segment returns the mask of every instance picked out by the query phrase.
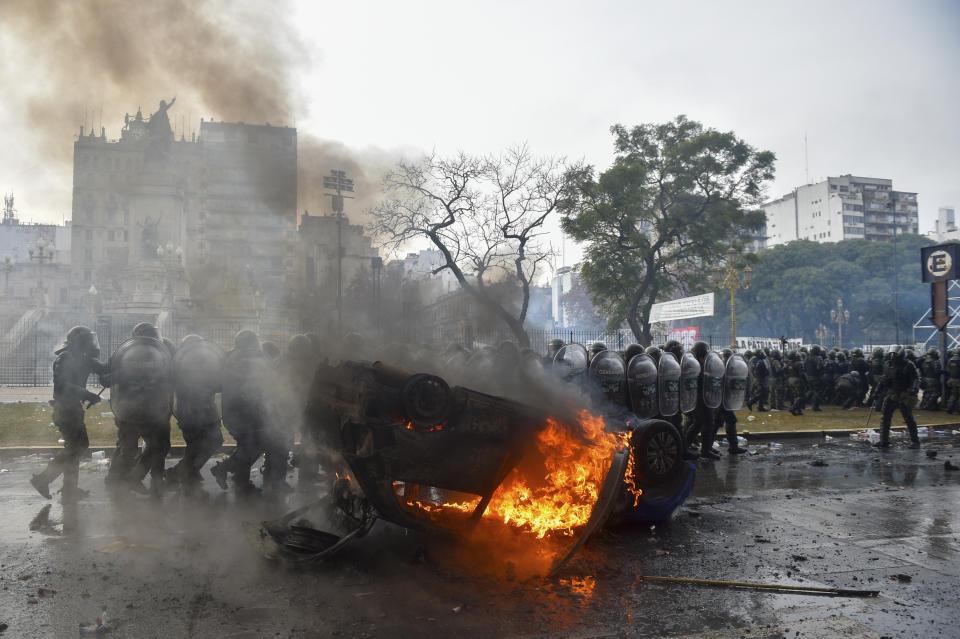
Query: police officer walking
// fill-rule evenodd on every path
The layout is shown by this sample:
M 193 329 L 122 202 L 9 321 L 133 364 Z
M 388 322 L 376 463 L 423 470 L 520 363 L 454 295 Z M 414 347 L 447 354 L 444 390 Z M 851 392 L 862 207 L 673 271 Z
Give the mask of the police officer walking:
M 186 495 L 198 491 L 202 481 L 200 470 L 223 444 L 220 413 L 215 400 L 221 390 L 223 359 L 223 354 L 219 347 L 197 335 L 190 334 L 183 338 L 174 361 L 175 379 L 175 397 L 174 414 L 185 441 L 186 447 L 183 458 L 170 472 L 171 477 L 179 481 Z
M 798 416 L 802 415 L 806 404 L 806 400 L 808 393 L 808 388 L 806 372 L 806 368 L 804 364 L 801 360 L 797 351 L 791 351 L 788 356 L 788 361 L 786 369 L 787 381 L 793 395 L 793 404 L 791 408 L 791 414 Z
M 786 389 L 786 369 L 779 350 L 774 349 L 770 354 L 768 359 L 770 364 L 771 394 L 771 409 L 776 410 L 784 410 L 785 393 Z
M 882 405 L 881 438 L 876 447 L 885 448 L 890 447 L 889 436 L 893 413 L 899 408 L 908 429 L 911 441 L 910 448 L 916 449 L 920 448 L 917 424 L 913 416 L 912 410 L 916 403 L 916 385 L 918 373 L 913 363 L 907 360 L 902 346 L 896 344 L 891 351 L 891 359 L 885 370 L 879 387 L 885 394 Z
M 64 344 L 54 352 L 57 356 L 53 364 L 53 421 L 59 430 L 64 441 L 64 450 L 57 454 L 44 471 L 31 477 L 30 483 L 45 498 L 50 499 L 49 484 L 63 474 L 61 496 L 63 501 L 75 501 L 87 496 L 87 492 L 79 489 L 79 458 L 88 450 L 89 440 L 84 421 L 84 401 L 90 406 L 100 401 L 100 396 L 86 389 L 87 379 L 92 372 L 104 377 L 109 369 L 97 359 L 100 353 L 96 336 L 88 327 L 76 326 L 68 331 Z
M 235 348 L 226 355 L 225 372 L 222 393 L 223 424 L 236 441 L 236 448 L 229 458 L 213 467 L 211 471 L 221 488 L 226 489 L 228 472 L 233 474 L 234 488 L 238 495 L 246 496 L 259 492 L 250 479 L 252 466 L 265 450 L 265 443 L 271 415 L 267 394 L 272 381 L 273 370 L 267 356 L 262 352 L 258 336 L 251 330 L 241 330 L 235 336 Z

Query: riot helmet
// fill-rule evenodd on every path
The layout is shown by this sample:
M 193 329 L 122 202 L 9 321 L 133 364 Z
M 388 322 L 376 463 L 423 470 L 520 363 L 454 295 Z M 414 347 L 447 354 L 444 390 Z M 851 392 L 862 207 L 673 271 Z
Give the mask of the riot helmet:
M 647 355 L 651 357 L 655 363 L 659 364 L 659 362 L 662 352 L 660 348 L 656 346 L 650 346 L 644 351 Z
M 603 342 L 598 341 L 591 344 L 589 348 L 589 352 L 591 358 L 604 351 L 608 349 Z
M 259 338 L 252 330 L 245 329 L 238 332 L 235 336 L 235 348 L 239 351 L 260 351 L 260 343 Z
M 705 342 L 701 341 L 696 341 L 693 345 L 690 350 L 699 363 L 703 366 L 704 361 L 710 349 L 709 345 Z
M 893 345 L 890 349 L 888 354 L 894 362 L 902 362 L 905 356 L 905 351 L 902 345 Z
M 672 339 L 664 343 L 663 351 L 668 352 L 672 354 L 676 357 L 678 361 L 681 359 L 683 352 L 682 346 L 679 341 Z
M 884 354 L 884 350 L 882 347 L 878 346 L 873 349 L 872 356 L 876 358 L 882 358 Z
M 932 347 L 928 350 L 927 355 L 928 357 L 932 357 L 939 358 L 939 352 L 937 348 L 933 347 Z
M 553 339 L 549 341 L 547 348 L 547 356 L 552 360 L 556 354 L 565 344 L 562 339 Z
M 55 350 L 55 354 L 59 354 L 67 350 L 75 351 L 88 356 L 94 359 L 98 358 L 100 354 L 100 350 L 96 334 L 90 328 L 83 326 L 75 326 L 68 331 L 63 344 Z
M 721 356 L 724 362 L 728 361 L 729 358 L 733 355 L 733 351 L 728 347 L 721 350 Z M 744 353 L 743 358 L 747 359 L 750 352 L 749 350 Z
M 139 322 L 133 329 L 131 333 L 132 337 L 149 337 L 157 339 L 160 339 L 160 333 L 156 326 L 148 322 Z
M 635 356 L 645 352 L 643 346 L 634 343 L 627 346 L 624 352 L 624 361 L 629 364 L 629 363 Z

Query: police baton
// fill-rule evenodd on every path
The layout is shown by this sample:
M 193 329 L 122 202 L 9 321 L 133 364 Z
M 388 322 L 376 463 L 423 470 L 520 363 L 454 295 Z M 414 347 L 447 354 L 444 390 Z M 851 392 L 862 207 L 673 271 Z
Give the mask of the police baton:
M 86 407 L 87 410 L 95 404 L 93 402 L 88 400 L 88 403 Z M 102 394 L 106 389 L 106 387 L 102 387 L 100 392 L 97 395 L 98 398 L 102 396 Z

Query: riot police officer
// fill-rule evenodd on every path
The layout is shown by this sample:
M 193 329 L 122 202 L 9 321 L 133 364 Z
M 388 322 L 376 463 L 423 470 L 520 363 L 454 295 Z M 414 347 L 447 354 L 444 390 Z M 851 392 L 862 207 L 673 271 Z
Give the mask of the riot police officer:
M 882 379 L 885 366 L 886 356 L 883 347 L 875 347 L 868 362 L 870 387 L 868 398 L 866 404 L 879 406 L 878 400 L 879 396 L 878 390 L 879 384 Z
M 771 388 L 771 408 L 774 410 L 785 410 L 784 402 L 785 398 L 786 382 L 786 369 L 779 350 L 773 349 L 769 355 Z
M 897 345 L 892 348 L 890 362 L 886 367 L 880 385 L 885 392 L 882 408 L 881 433 L 881 439 L 875 446 L 882 448 L 888 448 L 891 422 L 893 414 L 898 408 L 908 428 L 911 441 L 910 448 L 915 449 L 920 448 L 917 424 L 913 416 L 912 410 L 916 403 L 916 383 L 919 376 L 915 366 L 906 358 L 903 346 Z
M 787 383 L 790 388 L 794 398 L 790 413 L 796 416 L 802 415 L 806 404 L 806 400 L 808 396 L 808 383 L 806 372 L 805 362 L 801 361 L 798 351 L 791 351 L 788 356 L 788 363 L 786 369 Z
M 562 339 L 551 339 L 548 344 L 546 355 L 544 358 L 544 366 L 548 368 L 552 365 L 555 357 L 557 353 L 565 344 Z
M 105 377 L 109 369 L 97 359 L 100 352 L 96 336 L 88 327 L 78 326 L 69 329 L 64 343 L 54 352 L 57 356 L 53 364 L 53 421 L 64 439 L 64 450 L 58 453 L 42 472 L 31 477 L 30 481 L 34 488 L 45 498 L 50 499 L 49 484 L 63 474 L 61 494 L 63 501 L 75 501 L 88 495 L 78 486 L 80 457 L 88 450 L 89 442 L 84 420 L 84 401 L 90 406 L 100 401 L 100 396 L 86 389 L 87 379 L 92 372 Z
M 713 429 L 713 437 L 711 437 L 711 446 L 721 426 L 725 427 L 725 433 L 728 443 L 728 451 L 730 455 L 742 454 L 748 452 L 747 449 L 740 447 L 738 442 L 737 421 L 736 413 L 721 406 L 715 411 Z M 732 349 L 726 348 L 722 350 L 722 355 L 725 365 L 733 354 Z M 763 351 L 758 349 L 753 359 L 763 355 Z M 767 410 L 762 407 L 762 399 L 758 406 L 758 410 Z
M 676 358 L 678 362 L 682 360 L 683 350 L 682 346 L 679 341 L 670 339 L 666 342 L 663 347 L 663 351 L 670 353 Z
M 766 356 L 765 352 L 761 349 L 757 349 L 753 357 L 748 362 L 753 380 L 754 380 L 755 394 L 749 403 L 751 406 L 755 401 L 757 404 L 757 410 L 761 412 L 768 410 L 764 405 L 767 403 L 770 391 L 770 370 L 769 361 Z
M 223 444 L 220 413 L 215 400 L 215 395 L 221 391 L 222 381 L 223 354 L 219 347 L 197 335 L 190 334 L 183 338 L 174 361 L 175 383 L 175 398 L 174 413 L 186 444 L 184 456 L 178 464 L 171 469 L 169 476 L 180 482 L 185 493 L 197 491 L 201 480 L 200 470 L 212 456 Z
M 706 342 L 698 341 L 691 347 L 690 351 L 697 360 L 701 367 L 701 371 L 698 382 L 697 404 L 693 413 L 692 424 L 688 432 L 688 445 L 692 444 L 695 437 L 699 434 L 701 439 L 700 452 L 701 457 L 711 459 L 720 459 L 719 455 L 712 450 L 715 435 L 714 424 L 714 413 L 713 409 L 708 408 L 704 400 L 703 386 L 704 382 L 704 375 L 703 371 L 710 348 Z
M 960 412 L 960 351 L 952 350 L 949 354 L 947 365 L 948 378 L 946 383 L 947 389 L 947 400 L 945 406 L 946 411 L 952 414 Z
M 844 410 L 850 410 L 858 400 L 860 385 L 860 375 L 855 370 L 844 374 L 837 378 L 834 389 L 834 397 Z
M 158 497 L 163 489 L 166 456 L 170 449 L 170 416 L 172 412 L 173 395 L 172 372 L 170 368 L 171 346 L 161 340 L 159 330 L 147 321 L 135 325 L 129 341 L 123 343 L 111 356 L 109 382 L 111 389 L 111 402 L 118 431 L 118 441 L 106 480 L 109 485 L 124 483 L 132 490 L 142 493 L 147 492 L 141 482 L 149 473 L 151 477 L 151 491 Z M 136 349 L 137 353 L 134 364 L 125 364 L 125 357 Z M 137 444 L 141 437 L 144 442 L 143 450 L 138 454 Z
M 272 386 L 273 368 L 267 356 L 262 352 L 258 336 L 250 330 L 241 330 L 235 336 L 235 348 L 226 355 L 222 395 L 222 422 L 236 441 L 236 448 L 229 458 L 214 466 L 211 471 L 221 488 L 226 489 L 228 473 L 232 473 L 235 491 L 241 496 L 248 496 L 258 492 L 250 479 L 252 466 L 264 451 L 264 443 L 271 415 L 267 394 Z
M 940 379 L 942 368 L 940 361 L 940 355 L 938 349 L 931 347 L 923 358 L 920 363 L 920 371 L 922 375 L 922 384 L 923 394 L 919 409 L 934 411 L 939 410 L 940 388 Z
M 837 377 L 837 350 L 830 350 L 822 360 L 822 364 L 820 380 L 820 403 L 832 403 L 833 397 L 834 383 Z
M 822 378 L 824 366 L 820 348 L 817 344 L 810 347 L 809 352 L 803 362 L 807 388 L 807 400 L 812 403 L 812 409 L 815 413 L 821 411 L 820 405 L 822 388 Z
M 859 383 L 857 404 L 863 406 L 869 387 L 870 366 L 864 357 L 863 351 L 859 347 L 852 350 L 849 366 L 850 372 L 857 372 L 859 377 Z

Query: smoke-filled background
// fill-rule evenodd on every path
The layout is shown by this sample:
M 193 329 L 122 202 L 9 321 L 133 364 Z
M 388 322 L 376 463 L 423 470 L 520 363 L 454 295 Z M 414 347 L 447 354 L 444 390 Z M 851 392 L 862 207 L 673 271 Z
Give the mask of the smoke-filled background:
M 157 0 L 138 4 L 115 0 L 60 2 L 49 0 L 7 0 L 2 5 L 3 26 L 0 30 L 0 82 L 5 88 L 0 115 L 7 138 L 0 166 L 4 189 L 14 189 L 24 220 L 58 222 L 70 216 L 73 144 L 82 124 L 86 132 L 104 127 L 108 138 L 118 138 L 125 112 L 133 115 L 140 106 L 147 117 L 162 99 L 178 98 L 169 116 L 177 139 L 199 131 L 200 118 L 291 126 L 309 115 L 297 79 L 301 72 L 318 62 L 315 50 L 305 43 L 292 21 L 292 3 L 282 0 L 277 2 Z M 323 197 L 321 176 L 334 168 L 346 170 L 356 182 L 358 199 L 347 206 L 347 214 L 362 212 L 375 192 L 382 170 L 391 164 L 392 154 L 375 149 L 353 150 L 338 142 L 300 131 L 299 136 L 299 209 L 314 213 L 329 212 L 329 198 Z

